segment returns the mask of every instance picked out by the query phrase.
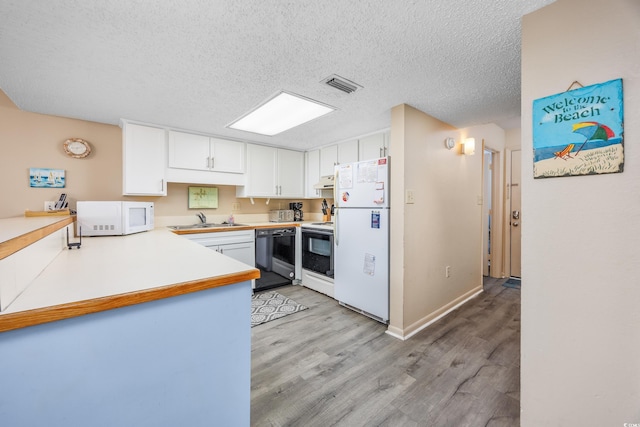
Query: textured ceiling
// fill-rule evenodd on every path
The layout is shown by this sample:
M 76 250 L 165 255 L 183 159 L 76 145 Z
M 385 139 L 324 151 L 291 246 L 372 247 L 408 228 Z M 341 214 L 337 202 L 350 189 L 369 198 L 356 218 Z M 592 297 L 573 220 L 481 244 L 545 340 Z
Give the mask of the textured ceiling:
M 147 1 L 121 0 L 0 0 L 0 87 L 22 110 L 113 124 L 124 118 L 279 146 L 306 149 L 370 133 L 390 126 L 390 109 L 403 102 L 458 128 L 492 122 L 506 127 L 518 119 L 520 108 L 520 17 L 555 0 L 444 0 L 440 1 L 342 0 L 305 1 L 205 0 L 169 0 Z M 337 112 L 270 138 L 229 129 L 224 126 L 282 89 L 337 107 Z M 319 83 L 334 73 L 359 84 L 364 88 L 350 95 Z

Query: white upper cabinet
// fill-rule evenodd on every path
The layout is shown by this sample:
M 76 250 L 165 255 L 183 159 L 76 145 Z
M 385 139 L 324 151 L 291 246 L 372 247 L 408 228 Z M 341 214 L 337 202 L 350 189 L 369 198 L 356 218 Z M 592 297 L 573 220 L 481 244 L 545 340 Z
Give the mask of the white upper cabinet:
M 277 191 L 276 186 L 277 150 L 271 147 L 249 144 L 247 144 L 246 160 L 247 164 L 246 184 L 242 187 L 237 187 L 237 195 L 249 197 L 274 197 Z
M 296 151 L 251 144 L 247 144 L 246 159 L 247 170 L 244 187 L 237 187 L 237 197 L 299 198 L 304 197 L 304 153 Z
M 201 184 L 242 185 L 244 181 L 244 173 L 245 143 L 233 141 L 202 135 L 170 130 L 168 141 L 168 158 L 167 179 L 171 182 L 179 182 Z
M 174 131 L 169 131 L 169 160 L 168 167 L 175 168 L 232 173 L 244 173 L 244 143 L 216 138 L 207 136 Z
M 338 144 L 338 164 L 357 162 L 359 159 L 359 142 L 356 138 L 355 140 L 348 141 Z
M 166 196 L 167 190 L 165 173 L 166 155 L 166 129 L 135 124 L 123 121 L 123 195 Z
M 320 150 L 313 150 L 305 153 L 305 169 L 306 173 L 305 178 L 305 198 L 320 197 L 319 190 L 314 189 L 314 185 L 319 182 L 321 176 L 320 173 Z
M 304 153 L 298 151 L 278 149 L 278 196 L 288 198 L 300 198 L 304 197 Z
M 340 164 L 356 162 L 359 160 L 359 153 L 358 146 L 359 142 L 356 138 L 355 140 L 348 141 L 334 145 L 324 147 L 320 149 L 320 172 L 321 176 L 332 175 L 334 174 L 334 170 L 336 165 Z
M 338 161 L 338 145 L 331 145 L 320 149 L 320 172 L 321 176 L 332 175 L 334 174 L 334 168 Z
M 244 162 L 245 154 L 245 143 L 210 137 L 211 170 L 220 172 L 231 173 L 245 173 L 245 168 Z
M 169 131 L 168 156 L 168 166 L 172 168 L 176 168 L 198 170 L 210 170 L 210 144 L 209 137 L 200 135 L 173 131 Z
M 367 160 L 390 156 L 389 143 L 389 132 L 382 132 L 376 134 L 370 135 L 359 139 L 359 160 Z

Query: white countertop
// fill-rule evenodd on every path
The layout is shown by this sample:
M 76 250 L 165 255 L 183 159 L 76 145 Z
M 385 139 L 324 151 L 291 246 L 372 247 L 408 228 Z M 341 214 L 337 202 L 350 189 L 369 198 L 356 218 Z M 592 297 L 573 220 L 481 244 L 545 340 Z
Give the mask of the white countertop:
M 12 313 L 139 291 L 214 277 L 235 274 L 255 268 L 232 259 L 175 234 L 166 228 L 127 236 L 107 237 L 88 237 L 82 239 L 81 249 L 63 250 L 54 260 L 0 316 Z M 28 222 L 32 227 L 35 222 L 31 217 Z M 1 220 L 4 227 L 11 220 Z
M 48 217 L 13 217 L 2 219 L 0 221 L 0 243 L 8 241 L 33 231 L 53 224 L 66 217 L 56 216 L 50 216 Z

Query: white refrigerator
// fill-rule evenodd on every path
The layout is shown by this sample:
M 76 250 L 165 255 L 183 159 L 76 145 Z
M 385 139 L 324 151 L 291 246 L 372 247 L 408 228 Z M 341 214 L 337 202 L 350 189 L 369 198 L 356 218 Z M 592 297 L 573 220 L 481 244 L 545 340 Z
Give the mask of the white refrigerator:
M 385 157 L 380 159 L 337 165 L 334 186 L 334 202 L 335 206 L 334 227 L 334 297 L 342 304 L 384 323 L 388 323 L 389 315 L 389 158 Z

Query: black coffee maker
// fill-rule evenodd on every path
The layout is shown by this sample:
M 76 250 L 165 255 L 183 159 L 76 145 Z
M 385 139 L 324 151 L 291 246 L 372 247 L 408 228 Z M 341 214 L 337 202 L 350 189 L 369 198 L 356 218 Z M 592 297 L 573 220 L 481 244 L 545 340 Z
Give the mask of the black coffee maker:
M 294 217 L 294 221 L 303 221 L 303 210 L 302 212 L 303 203 L 301 202 L 290 202 L 289 207 L 292 211 L 293 209 Z

